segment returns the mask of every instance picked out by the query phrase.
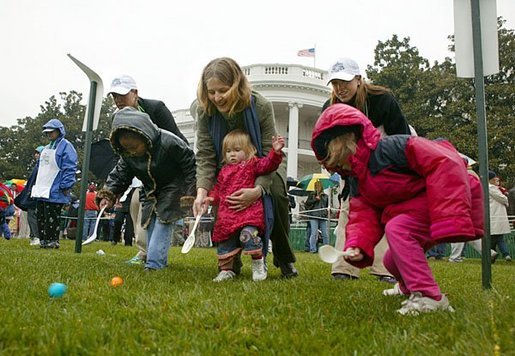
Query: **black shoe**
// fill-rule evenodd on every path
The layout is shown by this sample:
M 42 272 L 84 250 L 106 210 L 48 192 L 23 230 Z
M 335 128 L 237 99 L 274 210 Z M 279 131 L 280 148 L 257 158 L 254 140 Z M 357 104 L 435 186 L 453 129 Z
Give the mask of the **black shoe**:
M 58 240 L 52 240 L 47 243 L 46 248 L 53 249 L 59 249 L 60 245 Z
M 378 281 L 388 283 L 393 284 L 397 283 L 397 281 L 394 277 L 388 276 L 378 276 Z
M 348 274 L 340 273 L 334 273 L 333 275 L 332 273 L 333 279 L 338 280 L 356 280 L 359 278 Z
M 279 267 L 281 270 L 282 277 L 288 279 L 294 278 L 298 276 L 299 274 L 293 263 L 279 263 Z
M 43 249 L 47 248 L 48 242 L 50 241 L 46 240 L 40 240 L 40 248 L 44 248 Z

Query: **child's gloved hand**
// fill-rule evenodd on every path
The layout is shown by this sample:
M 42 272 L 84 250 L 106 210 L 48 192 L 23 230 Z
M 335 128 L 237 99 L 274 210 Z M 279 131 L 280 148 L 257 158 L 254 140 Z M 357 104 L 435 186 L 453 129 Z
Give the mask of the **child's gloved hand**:
M 364 256 L 359 248 L 348 248 L 344 251 L 346 254 L 346 256 L 344 258 L 349 261 L 359 261 L 363 260 Z

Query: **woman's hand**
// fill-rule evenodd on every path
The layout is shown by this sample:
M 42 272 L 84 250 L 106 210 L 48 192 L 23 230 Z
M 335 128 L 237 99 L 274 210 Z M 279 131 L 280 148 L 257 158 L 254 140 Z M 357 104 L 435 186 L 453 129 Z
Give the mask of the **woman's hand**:
M 202 188 L 198 188 L 197 191 L 197 195 L 193 203 L 193 214 L 195 218 L 198 214 L 203 214 L 204 210 L 206 207 L 205 202 L 208 192 L 206 189 Z
M 359 248 L 348 248 L 344 251 L 350 255 L 343 257 L 348 261 L 355 261 L 355 262 L 363 260 L 364 256 Z
M 227 196 L 227 201 L 231 209 L 238 211 L 244 210 L 256 201 L 262 196 L 262 190 L 260 186 L 252 188 L 243 188 L 238 190 L 228 197 Z

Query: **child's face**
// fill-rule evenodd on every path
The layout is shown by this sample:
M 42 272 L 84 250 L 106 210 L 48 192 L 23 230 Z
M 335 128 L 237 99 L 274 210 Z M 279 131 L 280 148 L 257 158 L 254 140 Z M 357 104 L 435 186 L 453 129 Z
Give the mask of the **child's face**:
M 121 136 L 119 139 L 119 143 L 130 156 L 140 157 L 145 155 L 147 150 L 145 142 L 141 139 L 139 139 L 132 137 L 125 136 Z
M 225 152 L 225 161 L 228 163 L 232 164 L 241 162 L 246 160 L 247 159 L 247 155 L 245 151 L 239 146 L 231 146 L 233 147 L 228 147 Z

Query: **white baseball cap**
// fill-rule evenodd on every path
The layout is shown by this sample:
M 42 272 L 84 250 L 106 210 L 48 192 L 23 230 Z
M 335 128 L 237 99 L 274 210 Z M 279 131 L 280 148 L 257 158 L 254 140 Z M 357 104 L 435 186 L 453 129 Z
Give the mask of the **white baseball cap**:
M 328 83 L 329 85 L 332 80 L 337 79 L 347 81 L 351 81 L 356 75 L 361 75 L 359 67 L 357 63 L 353 59 L 347 58 L 339 58 L 330 68 L 328 72 L 329 77 L 327 85 Z
M 131 77 L 127 75 L 119 75 L 113 79 L 111 83 L 111 87 L 108 93 L 108 95 L 114 93 L 121 95 L 125 95 L 129 93 L 132 89 L 137 89 L 137 86 L 135 80 Z

